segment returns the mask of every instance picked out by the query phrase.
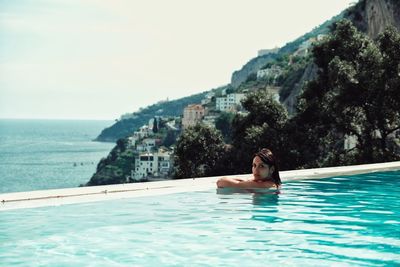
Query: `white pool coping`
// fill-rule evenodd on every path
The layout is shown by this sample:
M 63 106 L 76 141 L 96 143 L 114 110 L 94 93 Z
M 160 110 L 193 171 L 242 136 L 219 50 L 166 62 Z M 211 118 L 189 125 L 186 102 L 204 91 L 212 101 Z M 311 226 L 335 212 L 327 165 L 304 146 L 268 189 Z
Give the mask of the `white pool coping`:
M 160 181 L 99 186 L 83 187 L 59 189 L 31 191 L 0 194 L 0 211 L 13 209 L 28 208 L 47 206 L 56 206 L 60 205 L 78 203 L 98 201 L 156 195 L 184 192 L 208 190 L 216 188 L 216 182 L 220 177 L 210 177 Z M 280 172 L 281 179 L 284 187 L 284 182 L 297 180 L 323 178 L 335 176 L 351 175 L 375 172 L 400 170 L 400 161 L 392 162 L 349 166 L 294 170 Z M 238 175 L 231 177 L 248 177 L 252 174 Z

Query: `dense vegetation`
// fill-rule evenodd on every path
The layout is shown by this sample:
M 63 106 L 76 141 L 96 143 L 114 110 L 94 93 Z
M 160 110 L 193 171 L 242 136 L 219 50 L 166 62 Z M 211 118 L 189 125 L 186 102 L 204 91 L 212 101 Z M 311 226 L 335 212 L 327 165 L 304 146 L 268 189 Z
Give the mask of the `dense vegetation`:
M 222 136 L 216 129 L 208 127 L 202 124 L 197 124 L 196 126 L 190 127 L 184 131 L 178 140 L 175 152 L 176 158 L 173 160 L 180 163 L 175 167 L 175 175 L 177 178 L 198 177 L 210 176 L 211 175 L 220 174 L 218 168 L 223 156 L 224 148 Z M 186 175 L 190 173 L 190 177 Z
M 377 43 L 372 40 L 352 26 L 350 21 L 345 20 L 338 24 L 333 33 L 325 42 L 315 47 L 314 51 L 315 63 L 319 68 L 319 74 L 317 79 L 309 83 L 301 98 L 299 107 L 298 124 L 312 131 L 309 136 L 314 139 L 321 140 L 320 147 L 324 147 L 323 151 L 329 151 L 329 153 L 315 160 L 330 165 L 348 163 L 364 163 L 379 162 L 397 159 L 396 146 L 391 147 L 396 141 L 392 134 L 399 129 L 400 123 L 400 64 L 400 33 L 394 28 L 389 28 L 379 36 Z M 357 145 L 353 150 L 343 151 L 342 146 L 335 145 L 335 140 L 341 140 L 343 135 L 351 135 L 357 138 Z
M 290 169 L 381 162 L 400 159 L 399 139 L 395 136 L 400 127 L 400 35 L 395 28 L 389 28 L 381 34 L 376 42 L 357 30 L 349 20 L 342 20 L 334 26 L 330 35 L 314 47 L 312 60 L 318 69 L 317 78 L 306 85 L 299 99 L 297 114 L 289 119 L 285 108 L 263 90 L 259 89 L 249 93 L 242 104 L 249 113 L 245 116 L 237 114 L 232 122 L 232 144 L 221 156 L 220 149 L 225 145 L 222 139 L 216 137 L 203 139 L 200 151 L 196 145 L 199 135 L 195 132 L 205 131 L 206 126 L 197 126 L 178 141 L 175 162 L 178 173 L 177 177 L 188 177 L 208 175 L 231 174 L 249 173 L 250 163 L 254 152 L 263 147 L 271 148 L 279 158 L 281 169 Z M 205 157 L 200 158 L 192 164 L 199 166 L 213 166 L 215 170 L 201 173 L 187 165 L 188 155 L 201 151 L 212 151 Z M 356 147 L 346 150 L 343 144 L 346 136 L 354 136 L 357 140 Z
M 119 139 L 116 145 L 109 154 L 106 158 L 104 158 L 98 163 L 96 173 L 94 174 L 86 185 L 90 186 L 97 185 L 114 184 L 118 184 L 132 181 L 128 176 L 130 176 L 130 170 L 135 169 L 134 162 L 134 154 L 132 150 L 127 149 L 127 139 Z

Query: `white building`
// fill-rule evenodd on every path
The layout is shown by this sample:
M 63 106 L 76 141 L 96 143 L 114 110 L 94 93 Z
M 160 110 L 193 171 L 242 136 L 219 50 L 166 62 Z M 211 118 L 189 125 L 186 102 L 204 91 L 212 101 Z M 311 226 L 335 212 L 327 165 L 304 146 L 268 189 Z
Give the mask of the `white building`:
M 137 144 L 136 143 L 139 139 L 140 138 L 136 135 L 134 135 L 129 137 L 128 138 L 128 146 L 133 147 Z
M 212 97 L 216 96 L 215 95 L 215 93 L 211 92 L 209 93 L 207 93 L 204 99 L 201 100 L 201 104 L 204 105 L 205 105 L 211 102 L 212 101 Z
M 344 142 L 344 148 L 345 150 L 349 150 L 355 147 L 356 147 L 357 143 L 357 136 L 353 135 L 345 135 Z
M 142 142 L 146 147 L 149 150 L 153 149 L 156 145 L 156 139 L 152 138 L 147 138 L 142 141 Z
M 149 120 L 148 124 L 149 130 L 153 130 L 154 122 L 154 118 L 152 118 L 150 119 Z
M 136 150 L 139 152 L 145 152 L 145 151 L 149 152 L 153 150 L 155 148 L 157 140 L 153 138 L 146 138 L 142 140 L 141 143 L 136 145 Z
M 160 151 L 153 153 L 140 153 L 138 157 L 135 159 L 135 163 L 134 180 L 139 180 L 146 177 L 150 176 L 161 177 L 167 177 L 170 171 L 171 167 L 171 152 Z
M 245 94 L 238 93 L 235 93 L 231 94 L 226 95 L 228 96 L 222 97 L 217 97 L 216 100 L 216 109 L 220 111 L 232 111 L 236 110 L 238 109 L 236 108 L 241 106 L 241 100 L 244 99 L 245 95 Z
M 141 127 L 140 128 L 139 130 L 134 132 L 132 136 L 128 137 L 128 145 L 132 147 L 136 145 L 138 140 L 142 139 L 148 136 L 152 131 L 153 130 L 149 129 L 149 126 L 145 125 Z
M 149 136 L 149 135 L 151 131 L 148 126 L 149 125 L 145 125 L 141 127 L 140 126 L 139 131 L 135 131 L 133 136 L 137 137 L 139 139 L 144 138 L 148 136 Z

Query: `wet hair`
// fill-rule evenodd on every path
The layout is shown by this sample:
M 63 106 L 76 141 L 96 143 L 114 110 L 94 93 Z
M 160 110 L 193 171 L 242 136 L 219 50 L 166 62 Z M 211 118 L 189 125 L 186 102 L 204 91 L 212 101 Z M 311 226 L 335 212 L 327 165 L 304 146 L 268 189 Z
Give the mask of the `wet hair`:
M 262 160 L 262 162 L 270 166 L 270 167 L 274 167 L 274 170 L 271 176 L 273 177 L 271 177 L 273 181 L 277 187 L 280 185 L 281 185 L 281 181 L 278 168 L 277 162 L 275 157 L 271 151 L 272 150 L 270 150 L 266 148 L 262 148 L 260 151 L 254 154 L 254 157 L 257 156 Z

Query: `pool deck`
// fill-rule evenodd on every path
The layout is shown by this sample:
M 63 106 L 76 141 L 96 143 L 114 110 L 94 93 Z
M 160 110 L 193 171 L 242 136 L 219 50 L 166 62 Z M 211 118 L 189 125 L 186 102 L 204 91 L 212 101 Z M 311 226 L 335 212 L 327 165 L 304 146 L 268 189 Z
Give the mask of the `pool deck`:
M 28 208 L 47 206 L 51 206 L 116 199 L 158 195 L 192 191 L 210 190 L 216 187 L 216 182 L 220 177 L 210 177 L 160 181 L 153 182 L 135 183 L 99 186 L 57 189 L 10 193 L 0 194 L 0 211 L 13 209 Z M 375 172 L 390 171 L 400 170 L 400 161 L 384 163 L 359 165 L 310 169 L 285 171 L 280 172 L 281 179 L 283 183 L 288 181 L 310 179 L 316 179 L 336 176 L 351 175 Z M 231 176 L 245 178 L 251 176 L 251 173 L 246 175 Z

